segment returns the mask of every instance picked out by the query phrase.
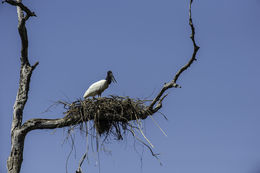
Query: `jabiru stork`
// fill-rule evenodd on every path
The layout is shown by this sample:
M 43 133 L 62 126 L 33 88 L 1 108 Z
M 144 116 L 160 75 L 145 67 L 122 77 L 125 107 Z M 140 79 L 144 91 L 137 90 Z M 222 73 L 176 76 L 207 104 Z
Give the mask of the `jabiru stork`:
M 91 85 L 90 86 L 86 91 L 83 97 L 86 99 L 88 97 L 92 96 L 94 98 L 97 94 L 99 98 L 100 97 L 101 97 L 102 92 L 106 89 L 107 89 L 109 85 L 110 85 L 112 81 L 113 82 L 117 83 L 117 82 L 114 77 L 112 71 L 108 71 L 107 74 L 106 79 L 100 80 L 96 82 Z

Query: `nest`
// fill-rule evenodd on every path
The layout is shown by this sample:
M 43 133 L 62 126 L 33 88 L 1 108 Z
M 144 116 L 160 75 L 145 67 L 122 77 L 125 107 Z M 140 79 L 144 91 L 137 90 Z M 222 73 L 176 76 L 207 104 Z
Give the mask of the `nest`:
M 158 110 L 150 110 L 146 103 L 151 101 L 150 100 L 132 99 L 128 97 L 112 96 L 108 97 L 104 97 L 95 99 L 85 99 L 83 100 L 79 99 L 71 103 L 68 103 L 60 101 L 59 103 L 63 105 L 66 111 L 64 113 L 64 122 L 63 126 L 68 126 L 68 138 L 71 134 L 75 127 L 79 127 L 81 132 L 86 132 L 87 139 L 89 134 L 92 137 L 96 137 L 94 141 L 97 145 L 97 151 L 99 151 L 99 140 L 98 136 L 104 137 L 101 145 L 111 137 L 117 137 L 113 139 L 119 140 L 123 140 L 123 136 L 126 136 L 127 132 L 131 133 L 135 140 L 139 141 L 143 146 L 147 147 L 153 156 L 162 164 L 159 159 L 158 154 L 154 153 L 152 144 L 144 134 L 142 130 L 143 126 L 141 120 L 146 119 L 150 115 L 154 114 Z M 81 173 L 81 165 L 86 157 L 88 150 L 82 158 L 79 167 L 77 171 Z M 139 137 L 141 134 L 146 141 L 146 142 Z M 156 122 L 155 123 L 165 135 L 166 135 Z M 92 139 L 91 144 L 93 144 L 93 138 Z M 74 145 L 73 138 L 71 138 Z
M 76 120 L 74 124 L 76 125 L 93 120 L 96 131 L 100 136 L 104 134 L 109 135 L 111 134 L 117 137 L 117 139 L 123 139 L 123 134 L 127 131 L 129 127 L 132 128 L 134 127 L 129 122 L 133 120 L 139 121 L 139 119 L 145 119 L 149 115 L 147 107 L 144 103 L 148 100 L 132 99 L 128 97 L 111 96 L 109 97 L 105 97 L 94 99 L 87 99 L 83 100 L 79 99 L 71 104 L 64 104 L 66 109 L 65 117 L 69 119 L 73 118 Z

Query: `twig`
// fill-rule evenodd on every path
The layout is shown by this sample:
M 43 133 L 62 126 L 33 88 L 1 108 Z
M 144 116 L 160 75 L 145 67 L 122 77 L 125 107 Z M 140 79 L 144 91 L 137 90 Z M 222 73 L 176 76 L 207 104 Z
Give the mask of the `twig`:
M 87 155 L 87 151 L 86 153 L 84 153 L 83 157 L 81 159 L 78 169 L 77 168 L 76 173 L 82 173 L 82 171 L 81 167 Z
M 135 138 L 136 139 L 141 143 L 148 148 L 152 155 L 153 156 L 160 162 L 160 165 L 162 165 L 162 164 L 158 156 L 160 155 L 158 154 L 153 152 L 152 148 L 138 137 L 138 135 L 137 137 L 135 133 L 132 129 L 128 129 L 126 130 L 130 131 Z
M 164 135 L 166 138 L 167 136 L 167 135 L 157 122 L 156 122 L 152 116 L 151 115 L 149 116 L 155 124 L 160 130 Z

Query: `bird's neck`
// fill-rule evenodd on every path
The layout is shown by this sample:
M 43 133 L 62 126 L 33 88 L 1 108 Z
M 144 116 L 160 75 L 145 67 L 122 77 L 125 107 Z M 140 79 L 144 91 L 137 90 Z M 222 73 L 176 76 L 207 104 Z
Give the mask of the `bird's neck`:
M 112 77 L 107 76 L 106 79 L 107 83 L 110 84 L 111 84 L 112 79 L 110 78 Z

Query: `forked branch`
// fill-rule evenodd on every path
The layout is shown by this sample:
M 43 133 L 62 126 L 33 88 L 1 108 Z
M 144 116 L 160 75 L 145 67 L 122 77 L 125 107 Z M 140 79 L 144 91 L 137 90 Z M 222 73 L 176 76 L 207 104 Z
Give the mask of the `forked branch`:
M 22 11 L 26 12 L 26 13 L 28 17 L 25 17 L 26 21 L 29 17 L 34 16 L 35 16 L 37 15 L 33 12 L 27 7 L 22 3 L 18 1 L 10 0 L 5 0 L 1 2 L 4 3 L 9 3 L 11 5 L 20 7 L 22 10 Z

